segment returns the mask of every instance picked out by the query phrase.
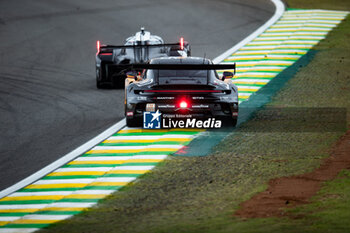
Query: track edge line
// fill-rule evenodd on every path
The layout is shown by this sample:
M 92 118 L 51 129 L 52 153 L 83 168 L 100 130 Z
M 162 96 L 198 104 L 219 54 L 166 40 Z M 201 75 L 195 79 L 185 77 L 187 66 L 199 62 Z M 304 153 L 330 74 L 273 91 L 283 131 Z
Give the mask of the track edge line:
M 125 127 L 126 123 L 125 118 L 124 118 L 107 129 L 101 133 L 75 149 L 62 157 L 43 168 L 26 178 L 9 187 L 5 189 L 0 192 L 0 199 L 36 181 L 65 164 L 81 155 L 116 132 Z

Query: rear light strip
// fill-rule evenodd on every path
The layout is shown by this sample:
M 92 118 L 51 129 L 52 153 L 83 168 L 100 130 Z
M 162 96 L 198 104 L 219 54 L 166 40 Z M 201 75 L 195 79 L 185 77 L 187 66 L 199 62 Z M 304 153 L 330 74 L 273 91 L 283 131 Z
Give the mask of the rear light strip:
M 143 92 L 150 93 L 204 93 L 202 92 L 207 93 L 222 93 L 225 91 L 217 90 L 146 90 Z

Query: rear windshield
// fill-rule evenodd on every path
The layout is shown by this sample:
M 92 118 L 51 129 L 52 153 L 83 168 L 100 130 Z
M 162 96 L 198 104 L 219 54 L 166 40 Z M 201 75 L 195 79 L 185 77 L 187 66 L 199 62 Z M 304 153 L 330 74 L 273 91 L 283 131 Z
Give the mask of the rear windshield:
M 161 78 L 167 78 L 172 77 L 170 78 L 188 77 L 207 77 L 207 70 L 159 70 L 158 77 Z
M 212 74 L 211 73 L 215 75 L 213 70 L 148 70 L 147 73 L 147 78 L 153 77 L 157 77 L 159 85 L 184 84 L 207 84 L 208 79 L 208 75 Z
M 214 70 L 157 70 L 149 69 L 151 70 L 147 70 L 143 78 L 149 79 L 153 79 L 157 80 L 159 85 L 184 84 L 207 84 L 209 80 L 211 80 L 214 78 L 219 78 L 216 71 Z
M 208 71 L 206 70 L 159 70 L 158 73 L 158 81 L 160 85 L 169 84 L 206 84 L 207 82 Z

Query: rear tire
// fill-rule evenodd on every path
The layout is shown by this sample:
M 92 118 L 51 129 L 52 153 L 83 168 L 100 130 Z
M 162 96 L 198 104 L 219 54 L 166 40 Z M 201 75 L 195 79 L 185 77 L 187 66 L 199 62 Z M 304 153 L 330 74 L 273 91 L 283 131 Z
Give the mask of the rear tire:
M 98 89 L 102 89 L 103 87 L 103 85 L 100 81 L 96 80 L 96 86 Z
M 125 77 L 126 79 L 125 75 L 115 75 L 117 76 L 113 76 L 112 79 L 112 84 L 114 88 L 123 89 L 125 88 Z
M 96 68 L 96 86 L 98 89 L 102 89 L 106 88 L 105 84 L 103 83 L 106 79 L 105 75 L 104 68 L 103 64 L 101 64 L 101 68 L 99 69 Z
M 233 118 L 231 121 L 231 125 L 232 127 L 236 127 L 237 123 L 237 118 Z
M 226 127 L 235 127 L 237 124 L 237 118 L 232 118 L 234 117 L 225 116 L 227 117 L 223 117 L 221 118 L 223 126 Z
M 137 118 L 126 118 L 126 125 L 129 127 L 134 127 L 141 126 L 141 120 Z

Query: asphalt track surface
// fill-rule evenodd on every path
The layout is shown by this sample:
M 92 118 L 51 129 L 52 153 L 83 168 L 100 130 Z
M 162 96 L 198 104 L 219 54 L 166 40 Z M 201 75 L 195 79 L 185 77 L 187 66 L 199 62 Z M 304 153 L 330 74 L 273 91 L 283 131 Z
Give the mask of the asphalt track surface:
M 107 44 L 122 44 L 127 37 L 133 35 L 142 25 L 153 34 L 160 35 L 167 43 L 175 42 L 182 36 L 192 44 L 192 55 L 214 58 L 240 41 L 268 20 L 274 14 L 274 5 L 268 0 L 211 0 L 126 0 L 111 1 L 63 0 L 16 0 L 10 1 L 0 0 L 0 130 L 0 191 L 25 178 L 79 146 L 123 118 L 123 90 L 97 90 L 95 86 L 94 56 L 96 51 L 95 43 L 97 39 Z

